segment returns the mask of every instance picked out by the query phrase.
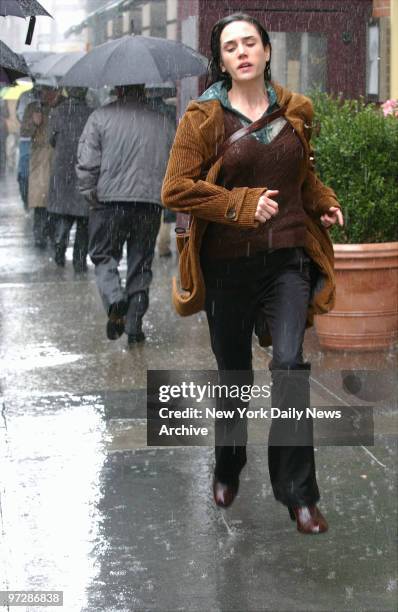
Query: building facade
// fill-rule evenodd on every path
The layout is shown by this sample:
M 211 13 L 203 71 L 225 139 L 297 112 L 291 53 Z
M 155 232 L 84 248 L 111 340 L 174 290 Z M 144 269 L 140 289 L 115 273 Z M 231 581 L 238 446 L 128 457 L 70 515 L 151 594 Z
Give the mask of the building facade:
M 225 13 L 243 9 L 258 18 L 266 27 L 270 34 L 273 47 L 272 60 L 273 78 L 290 89 L 304 93 L 315 87 L 331 93 L 341 93 L 346 97 L 356 97 L 366 94 L 367 52 L 367 27 L 372 15 L 372 0 L 278 0 L 231 0 L 227 3 L 228 11 L 222 10 L 222 2 L 215 0 L 187 0 L 180 3 L 180 20 L 182 25 L 190 20 L 195 22 L 199 50 L 207 55 L 209 51 L 209 32 L 213 23 Z
M 378 27 L 379 32 L 378 43 L 379 69 L 379 99 L 384 100 L 390 98 L 398 98 L 398 0 L 373 0 L 373 18 Z
M 86 0 L 86 16 L 84 20 L 68 30 L 67 36 L 78 35 L 82 32 L 85 32 L 87 50 L 114 38 L 133 33 L 143 35 L 161 37 L 176 40 L 178 31 L 177 22 L 177 14 L 178 0 L 118 0 L 114 1 L 98 0 Z
M 348 98 L 366 96 L 371 100 L 379 101 L 387 99 L 397 87 L 396 64 L 392 51 L 398 0 L 145 0 L 119 0 L 109 1 L 86 0 L 87 17 L 67 31 L 67 36 L 79 36 L 84 34 L 87 49 L 117 37 L 131 33 L 163 37 L 181 41 L 209 56 L 209 33 L 214 22 L 226 14 L 241 10 L 253 15 L 263 22 L 270 34 L 273 49 L 272 60 L 273 78 L 291 89 L 305 93 L 315 87 L 331 93 L 339 93 Z M 198 93 L 205 83 L 203 79 L 185 79 L 181 87 L 182 104 Z

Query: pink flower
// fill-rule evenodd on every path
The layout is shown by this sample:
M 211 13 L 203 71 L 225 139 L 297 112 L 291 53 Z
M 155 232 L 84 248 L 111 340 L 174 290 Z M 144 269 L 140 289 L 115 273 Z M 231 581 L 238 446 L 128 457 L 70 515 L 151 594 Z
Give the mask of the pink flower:
M 396 99 L 389 99 L 381 105 L 381 107 L 383 111 L 384 116 L 392 115 L 397 116 L 398 116 L 398 100 Z

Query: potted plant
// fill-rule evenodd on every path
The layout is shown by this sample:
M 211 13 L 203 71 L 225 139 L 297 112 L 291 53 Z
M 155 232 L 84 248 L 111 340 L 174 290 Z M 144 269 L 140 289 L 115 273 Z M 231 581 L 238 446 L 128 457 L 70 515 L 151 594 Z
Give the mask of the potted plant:
M 398 339 L 398 102 L 391 100 L 382 106 L 384 113 L 375 105 L 367 104 L 362 100 L 340 100 L 323 93 L 315 93 L 313 97 L 316 121 L 320 123 L 321 128 L 313 139 L 317 171 L 322 181 L 335 191 L 344 213 L 345 223 L 344 228 L 332 227 L 331 236 L 334 245 L 336 278 L 336 301 L 334 309 L 326 315 L 318 316 L 315 323 L 321 346 L 330 349 L 363 350 L 377 350 L 391 347 Z

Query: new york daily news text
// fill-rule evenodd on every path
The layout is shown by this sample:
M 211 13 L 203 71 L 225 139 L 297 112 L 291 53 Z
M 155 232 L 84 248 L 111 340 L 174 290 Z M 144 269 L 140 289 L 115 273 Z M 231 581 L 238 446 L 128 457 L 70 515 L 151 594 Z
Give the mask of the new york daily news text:
M 172 385 L 160 385 L 159 390 L 159 401 L 166 404 L 171 400 L 183 398 L 200 403 L 206 400 L 217 399 L 237 399 L 243 402 L 248 402 L 253 398 L 261 398 L 268 399 L 271 395 L 271 385 L 241 385 L 233 384 L 227 385 L 207 383 L 201 385 L 191 381 Z M 240 418 L 261 418 L 265 419 L 272 418 L 291 418 L 299 420 L 303 417 L 322 418 L 341 418 L 341 410 L 320 411 L 315 408 L 307 407 L 305 411 L 291 407 L 285 411 L 275 407 L 268 409 L 262 408 L 250 410 L 246 407 L 235 407 Z M 219 418 L 233 419 L 236 414 L 234 410 L 223 410 L 207 407 L 203 410 L 197 408 L 185 407 L 181 409 L 171 409 L 163 406 L 159 411 L 159 417 L 163 419 L 169 418 L 184 419 Z

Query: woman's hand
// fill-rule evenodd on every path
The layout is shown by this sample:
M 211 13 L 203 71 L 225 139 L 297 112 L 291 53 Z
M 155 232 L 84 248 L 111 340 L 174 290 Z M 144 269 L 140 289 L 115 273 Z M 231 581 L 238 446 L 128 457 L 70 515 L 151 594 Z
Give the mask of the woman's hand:
M 323 214 L 320 218 L 321 224 L 327 229 L 334 225 L 337 221 L 340 226 L 344 226 L 344 220 L 343 215 L 339 207 L 330 207 L 327 213 Z
M 260 223 L 264 223 L 271 218 L 276 215 L 277 215 L 279 210 L 278 203 L 268 196 L 274 196 L 278 194 L 280 190 L 267 190 L 259 199 L 255 215 L 255 220 L 259 221 Z

